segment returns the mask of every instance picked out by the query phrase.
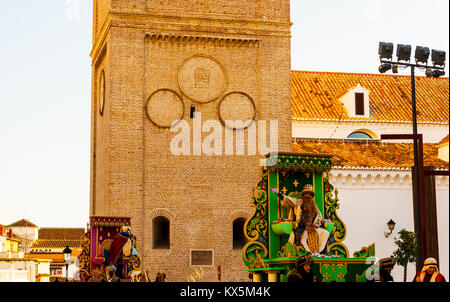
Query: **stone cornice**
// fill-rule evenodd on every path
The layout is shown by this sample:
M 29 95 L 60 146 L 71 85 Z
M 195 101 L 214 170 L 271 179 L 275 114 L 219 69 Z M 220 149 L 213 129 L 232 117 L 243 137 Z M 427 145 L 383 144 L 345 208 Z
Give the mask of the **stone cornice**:
M 108 33 L 111 27 L 111 21 L 112 23 L 111 15 L 109 14 L 106 19 L 99 33 L 97 33 L 96 37 L 97 37 L 92 49 L 90 55 L 92 59 L 92 63 L 90 64 L 94 65 L 96 63 L 97 59 L 101 52 Z
M 111 9 L 110 14 L 131 20 L 132 18 L 133 22 L 140 21 L 144 22 L 150 20 L 154 21 L 158 20 L 166 24 L 180 23 L 189 24 L 209 23 L 213 25 L 215 24 L 223 28 L 224 22 L 228 26 L 232 24 L 238 26 L 242 29 L 244 27 L 259 27 L 263 26 L 267 28 L 276 28 L 279 30 L 289 30 L 293 23 L 289 21 L 272 21 L 264 17 L 260 18 L 254 16 L 250 17 L 230 14 L 210 13 L 200 12 L 193 12 L 189 13 L 169 10 L 155 12 L 154 10 L 150 10 L 146 13 L 142 13 L 141 10 L 124 12 L 123 10 Z
M 148 41 L 155 42 L 161 42 L 183 44 L 199 44 L 204 45 L 206 44 L 220 46 L 241 47 L 259 47 L 259 40 L 255 39 L 239 38 L 226 38 L 214 36 L 199 36 L 189 35 L 183 34 L 175 35 L 168 33 L 162 33 L 152 34 L 148 33 L 146 37 L 147 37 Z
M 259 19 L 248 18 L 232 19 L 228 16 L 221 16 L 212 18 L 196 16 L 194 15 L 190 16 L 147 14 L 114 12 L 114 10 L 109 13 L 98 34 L 90 55 L 94 61 L 98 55 L 102 46 L 111 27 L 139 28 L 143 30 L 160 31 L 166 30 L 170 26 L 172 35 L 177 36 L 184 32 L 197 33 L 207 33 L 218 36 L 236 37 L 238 39 L 245 35 L 247 39 L 251 36 L 258 40 L 258 37 L 267 36 L 290 38 L 291 36 L 290 29 L 293 23 L 289 22 L 272 22 Z

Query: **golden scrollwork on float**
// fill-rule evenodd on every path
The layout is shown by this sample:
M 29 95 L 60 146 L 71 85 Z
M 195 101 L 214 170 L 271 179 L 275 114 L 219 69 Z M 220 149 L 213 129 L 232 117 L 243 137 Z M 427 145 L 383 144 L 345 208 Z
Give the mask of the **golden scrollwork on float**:
M 347 247 L 342 243 L 346 237 L 347 233 L 347 229 L 344 223 L 337 214 L 337 209 L 339 209 L 339 204 L 338 191 L 329 181 L 328 176 L 323 178 L 324 194 L 324 208 L 325 216 L 329 218 L 334 224 L 334 229 L 330 239 L 331 244 L 329 250 L 330 254 L 335 255 L 341 255 L 345 257 L 349 257 L 349 253 Z M 332 197 L 334 192 L 334 198 Z
M 90 230 L 89 230 L 82 236 L 81 241 L 82 252 L 78 258 L 80 269 L 80 278 L 84 280 L 91 274 L 90 269 L 90 247 L 91 243 L 90 236 Z

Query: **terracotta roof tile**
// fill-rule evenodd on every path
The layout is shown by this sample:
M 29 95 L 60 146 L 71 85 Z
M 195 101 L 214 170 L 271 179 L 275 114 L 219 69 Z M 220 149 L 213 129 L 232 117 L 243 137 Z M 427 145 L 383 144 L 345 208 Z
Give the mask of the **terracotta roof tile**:
M 402 169 L 409 170 L 414 164 L 413 147 L 413 143 L 383 143 L 379 141 L 373 142 L 368 141 L 318 140 L 309 140 L 295 139 L 293 145 L 293 151 L 300 153 L 308 152 L 333 154 L 333 167 L 336 168 L 340 167 L 370 169 Z M 449 169 L 449 163 L 438 158 L 438 144 L 424 144 L 424 166 L 433 166 L 438 169 Z
M 85 232 L 84 228 L 39 228 L 38 239 L 32 245 L 33 249 L 39 248 L 40 249 L 55 249 L 64 248 L 68 246 L 73 249 L 80 248 L 81 246 L 81 239 Z
M 321 119 L 354 120 L 374 121 L 372 122 L 383 121 L 411 122 L 411 80 L 409 76 L 368 74 L 321 72 L 299 71 L 291 71 L 292 108 L 293 119 L 309 119 L 316 120 Z M 449 78 L 438 78 L 416 77 L 417 118 L 419 122 L 449 123 Z M 343 104 L 339 99 L 359 84 L 370 92 L 370 118 L 353 117 L 349 115 Z
M 439 144 L 440 145 L 444 144 L 449 142 L 449 134 L 447 134 L 447 136 L 440 141 Z
M 81 248 L 81 240 L 52 240 L 38 239 L 32 244 L 32 248 L 49 249 L 54 249 L 65 248 L 67 245 L 71 248 Z
M 64 255 L 61 253 L 32 253 L 28 254 L 24 254 L 24 258 L 31 259 L 50 259 L 52 260 L 52 264 L 57 263 L 65 263 L 64 259 Z M 72 254 L 71 255 L 75 257 L 79 256 L 81 254 L 81 250 L 72 250 Z
M 58 239 L 71 240 L 79 240 L 83 236 L 85 232 L 84 228 L 40 228 L 38 232 L 38 238 L 41 239 L 56 240 L 54 239 L 60 240 Z
M 25 219 L 24 219 L 17 221 L 7 226 L 9 227 L 26 227 L 39 228 L 36 225 Z

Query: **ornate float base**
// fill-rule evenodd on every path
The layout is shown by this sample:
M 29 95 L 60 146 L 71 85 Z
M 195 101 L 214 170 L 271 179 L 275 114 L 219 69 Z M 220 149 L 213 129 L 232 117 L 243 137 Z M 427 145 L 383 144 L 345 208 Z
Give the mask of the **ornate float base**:
M 376 262 L 374 258 L 318 258 L 314 257 L 314 263 L 312 266 L 312 273 L 317 278 L 317 282 L 366 282 L 365 271 Z M 259 268 L 247 269 L 248 272 L 253 275 L 253 282 L 287 282 L 290 275 L 296 272 L 294 263 L 299 257 L 286 257 L 288 258 L 264 259 L 263 262 L 266 267 Z
M 312 272 L 318 282 L 366 282 L 366 270 L 375 264 L 375 249 L 373 244 L 353 254 L 354 258 L 350 258 L 349 251 L 343 242 L 347 234 L 346 226 L 337 213 L 339 206 L 338 191 L 329 181 L 327 174 L 331 169 L 332 165 L 331 154 L 312 154 L 280 153 L 273 155 L 268 155 L 267 166 L 262 168 L 260 180 L 254 188 L 251 204 L 255 209 L 254 213 L 245 224 L 244 229 L 245 235 L 248 241 L 242 252 L 243 260 L 255 282 L 286 282 L 291 274 L 296 273 L 295 262 L 299 257 L 310 254 L 302 245 L 298 247 L 291 244 L 289 237 L 293 232 L 295 219 L 291 218 L 293 210 L 285 208 L 278 195 L 270 189 L 275 188 L 284 195 L 297 199 L 302 197 L 302 188 L 308 187 L 313 189 L 315 203 L 323 218 L 323 228 L 327 230 L 329 234 L 326 251 L 329 256 L 313 258 Z

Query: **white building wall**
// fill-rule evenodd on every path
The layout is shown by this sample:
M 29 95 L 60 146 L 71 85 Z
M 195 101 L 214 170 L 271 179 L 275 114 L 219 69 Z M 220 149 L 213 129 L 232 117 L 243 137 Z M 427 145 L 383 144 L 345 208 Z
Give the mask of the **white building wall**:
M 63 265 L 62 268 L 62 273 L 58 276 L 61 277 L 66 278 L 66 274 L 67 274 L 69 281 L 75 280 L 78 281 L 80 277 L 79 275 L 80 273 L 80 269 L 78 257 L 72 256 L 71 255 L 71 260 L 67 270 L 66 272 L 66 265 Z
M 302 138 L 343 139 L 348 137 L 352 133 L 358 130 L 368 130 L 376 135 L 375 139 L 379 139 L 381 134 L 412 134 L 412 124 L 394 123 L 381 123 L 339 122 L 299 121 L 294 120 L 292 128 L 293 138 Z M 425 143 L 439 143 L 449 132 L 448 125 L 422 124 L 418 124 L 418 133 L 423 134 Z M 407 140 L 403 142 L 412 143 L 412 140 Z M 389 141 L 392 142 L 401 142 L 403 141 Z
M 449 237 L 449 209 L 449 196 L 448 183 L 447 185 L 447 189 L 437 190 L 436 203 L 437 201 L 438 225 L 439 247 L 440 266 L 439 264 L 440 271 L 445 277 L 447 281 L 450 281 L 449 268 L 450 264 L 449 257 L 449 244 L 450 246 Z
M 35 269 L 36 271 L 35 261 L 31 260 L 15 261 L 7 259 L 0 259 L 0 282 L 35 282 Z
M 449 144 L 447 143 L 439 146 L 438 156 L 439 158 L 448 162 L 449 160 Z
M 347 228 L 347 236 L 343 243 L 347 246 L 351 257 L 355 252 L 375 242 L 376 254 L 378 258 L 390 257 L 396 248 L 394 238 L 401 229 L 405 229 L 409 231 L 414 231 L 411 179 L 409 172 L 366 171 L 334 170 L 330 175 L 330 182 L 337 188 L 340 207 L 337 213 Z M 440 269 L 442 274 L 449 279 L 449 187 L 448 177 L 437 177 L 437 202 Z M 403 282 L 403 268 L 396 265 L 392 273 L 394 281 Z M 387 223 L 391 218 L 397 223 L 393 234 L 386 238 L 384 232 L 388 232 Z M 409 264 L 408 269 L 407 282 L 411 281 L 414 277 L 415 271 L 415 264 Z
M 8 238 L 0 235 L 0 252 L 5 252 L 6 250 L 6 238 Z
M 14 234 L 22 238 L 34 241 L 38 239 L 38 228 L 24 227 L 12 227 L 13 233 Z

